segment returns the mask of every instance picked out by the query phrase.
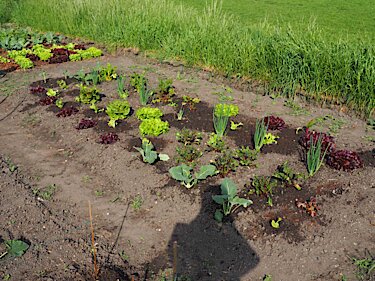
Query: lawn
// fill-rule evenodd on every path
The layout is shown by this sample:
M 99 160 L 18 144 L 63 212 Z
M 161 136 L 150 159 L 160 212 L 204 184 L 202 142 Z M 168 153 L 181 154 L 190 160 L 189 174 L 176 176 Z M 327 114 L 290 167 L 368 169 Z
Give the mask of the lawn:
M 261 1 L 257 0 L 224 0 L 222 3 L 223 10 L 231 13 L 239 17 L 242 22 L 246 24 L 256 24 L 264 22 L 273 25 L 279 25 L 283 27 L 290 25 L 294 29 L 302 27 L 304 28 L 315 22 L 318 27 L 334 38 L 347 36 L 352 39 L 362 38 L 366 37 L 366 40 L 373 40 L 375 33 L 375 6 L 372 0 L 355 0 L 351 1 L 331 0 L 312 0 L 308 1 L 294 0 L 281 0 L 277 1 L 271 0 L 265 0 Z M 206 1 L 196 0 L 174 0 L 177 2 L 203 9 L 206 5 Z

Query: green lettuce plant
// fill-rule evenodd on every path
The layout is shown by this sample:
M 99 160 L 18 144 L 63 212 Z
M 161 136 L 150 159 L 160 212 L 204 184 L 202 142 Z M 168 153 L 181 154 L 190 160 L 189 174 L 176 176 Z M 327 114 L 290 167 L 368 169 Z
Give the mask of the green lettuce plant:
M 167 121 L 163 121 L 159 118 L 155 118 L 151 119 L 146 119 L 142 121 L 139 127 L 140 134 L 143 136 L 158 136 L 169 131 L 169 124 Z
M 160 119 L 163 115 L 163 113 L 159 108 L 143 107 L 136 111 L 136 117 L 140 120 L 142 121 L 148 119 L 153 119 L 157 118 Z
M 126 100 L 115 100 L 110 103 L 107 106 L 106 110 L 106 114 L 110 117 L 110 122 L 109 120 L 108 124 L 111 128 L 116 126 L 116 121 L 119 120 L 127 118 L 127 117 L 130 113 L 131 107 L 130 108 L 130 103 Z
M 195 185 L 198 181 L 206 179 L 208 177 L 213 176 L 216 174 L 216 170 L 215 166 L 211 165 L 205 165 L 201 166 L 198 172 L 192 173 L 193 168 L 184 164 L 182 164 L 182 165 L 170 168 L 169 172 L 172 178 L 176 180 L 181 182 L 182 185 L 189 189 Z
M 99 93 L 96 87 L 89 87 L 82 84 L 81 84 L 79 85 L 78 86 L 80 91 L 79 96 L 74 99 L 78 102 L 85 104 L 94 104 L 99 101 L 100 101 L 101 98 Z
M 221 103 L 216 105 L 214 109 L 213 120 L 214 127 L 217 135 L 219 136 L 223 136 L 227 127 L 229 118 L 237 115 L 239 111 L 239 110 L 238 106 L 231 104 L 227 104 Z

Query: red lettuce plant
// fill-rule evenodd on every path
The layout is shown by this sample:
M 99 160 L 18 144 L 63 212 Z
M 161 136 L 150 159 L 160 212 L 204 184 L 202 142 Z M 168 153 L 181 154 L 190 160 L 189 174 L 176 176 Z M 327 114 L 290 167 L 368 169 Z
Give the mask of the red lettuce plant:
M 27 54 L 26 57 L 27 58 L 34 62 L 37 61 L 41 60 L 40 59 L 37 55 L 33 54 Z
M 264 118 L 264 124 L 267 125 L 268 123 L 268 129 L 271 130 L 281 130 L 285 128 L 286 126 L 285 121 L 279 117 L 277 117 L 272 115 Z
M 356 152 L 347 150 L 338 150 L 333 152 L 332 152 L 328 155 L 327 162 L 328 165 L 333 168 L 339 170 L 343 169 L 344 171 L 348 171 L 363 167 L 363 163 L 359 156 Z
M 39 104 L 43 106 L 52 105 L 50 104 L 55 104 L 55 103 L 57 99 L 57 97 L 47 97 L 40 99 Z
M 63 48 L 58 48 L 54 49 L 50 52 L 54 55 L 49 59 L 49 63 L 52 64 L 65 62 L 69 61 L 69 55 L 72 54 L 76 54 L 76 52 L 75 51 L 71 51 Z
M 100 135 L 99 142 L 99 143 L 104 144 L 112 144 L 116 142 L 117 141 L 119 141 L 119 138 L 117 134 L 115 133 L 108 133 Z
M 78 130 L 86 129 L 94 127 L 97 123 L 97 121 L 89 119 L 82 119 L 79 123 L 77 127 L 75 128 Z
M 39 85 L 35 87 L 31 87 L 30 89 L 30 93 L 35 94 L 43 94 L 47 93 L 47 92 L 46 88 L 43 87 Z
M 306 127 L 304 136 L 301 137 L 300 142 L 300 143 L 304 148 L 309 149 L 311 145 L 311 139 L 314 145 L 316 145 L 320 137 L 322 140 L 321 148 L 322 152 L 323 152 L 327 151 L 327 155 L 334 151 L 336 147 L 336 145 L 332 136 L 328 135 L 325 133 L 320 133 L 315 131 L 311 131 L 307 128 Z
M 304 202 L 302 202 L 297 199 L 296 200 L 296 206 L 301 209 L 303 209 L 312 217 L 314 217 L 318 215 L 318 212 L 319 208 L 315 197 L 311 197 L 311 198 L 307 200 Z
M 76 44 L 74 47 L 75 50 L 86 50 L 86 47 L 82 44 Z
M 65 108 L 61 110 L 55 115 L 58 117 L 68 117 L 74 114 L 78 113 L 79 110 L 77 108 L 73 107 L 68 107 L 66 108 Z

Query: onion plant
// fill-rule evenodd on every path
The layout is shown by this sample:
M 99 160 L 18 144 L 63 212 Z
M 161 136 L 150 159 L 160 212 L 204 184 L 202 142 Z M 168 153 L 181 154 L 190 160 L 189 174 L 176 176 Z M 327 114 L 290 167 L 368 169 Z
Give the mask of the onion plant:
M 322 139 L 321 135 L 315 143 L 314 143 L 313 139 L 311 136 L 310 143 L 310 148 L 308 149 L 306 154 L 307 168 L 309 176 L 312 177 L 319 170 L 323 163 L 325 156 L 327 152 L 328 148 L 324 151 L 322 153 Z
M 264 144 L 265 144 L 266 135 L 267 131 L 267 125 L 265 125 L 264 120 L 263 118 L 261 121 L 257 120 L 256 122 L 256 126 L 254 136 L 254 142 L 255 150 L 259 152 Z

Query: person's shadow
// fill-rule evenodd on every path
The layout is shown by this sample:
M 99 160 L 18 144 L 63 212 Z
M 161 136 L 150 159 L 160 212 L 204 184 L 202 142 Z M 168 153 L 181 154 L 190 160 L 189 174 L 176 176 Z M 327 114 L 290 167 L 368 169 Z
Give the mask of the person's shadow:
M 189 224 L 177 224 L 174 229 L 172 236 L 168 244 L 167 254 L 164 257 L 160 256 L 151 263 L 151 267 L 159 265 L 159 270 L 163 259 L 164 261 L 168 258 L 170 268 L 175 264 L 177 276 L 182 280 L 201 281 L 239 281 L 241 276 L 243 276 L 256 266 L 259 262 L 259 258 L 255 252 L 227 219 L 223 224 L 218 224 L 214 219 L 214 213 L 216 208 L 221 208 L 218 204 L 214 203 L 212 199 L 212 194 L 218 194 L 220 189 L 218 186 L 212 186 L 202 194 L 202 203 L 200 211 L 197 217 Z

